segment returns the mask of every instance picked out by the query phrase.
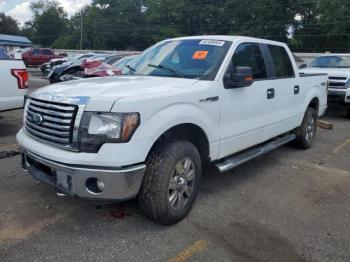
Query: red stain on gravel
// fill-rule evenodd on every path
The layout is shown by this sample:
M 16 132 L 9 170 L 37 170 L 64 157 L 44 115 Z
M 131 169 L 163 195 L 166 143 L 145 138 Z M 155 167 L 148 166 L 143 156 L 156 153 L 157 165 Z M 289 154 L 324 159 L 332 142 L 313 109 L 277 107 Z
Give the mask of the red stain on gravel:
M 115 210 L 110 212 L 110 215 L 115 218 L 118 219 L 123 219 L 127 217 L 128 216 L 130 215 L 126 213 L 124 208 L 120 208 L 122 207 L 118 208 Z

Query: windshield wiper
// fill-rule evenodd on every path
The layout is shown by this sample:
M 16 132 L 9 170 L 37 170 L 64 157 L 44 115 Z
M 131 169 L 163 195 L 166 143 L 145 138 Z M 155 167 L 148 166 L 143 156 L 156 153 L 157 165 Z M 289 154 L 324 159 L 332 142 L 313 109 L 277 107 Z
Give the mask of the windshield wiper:
M 131 71 L 134 73 L 136 72 L 136 69 L 135 69 L 129 65 L 128 64 L 124 66 L 126 67 Z
M 149 67 L 151 67 L 164 70 L 169 72 L 178 77 L 185 78 L 185 76 L 174 69 L 160 65 L 148 64 Z

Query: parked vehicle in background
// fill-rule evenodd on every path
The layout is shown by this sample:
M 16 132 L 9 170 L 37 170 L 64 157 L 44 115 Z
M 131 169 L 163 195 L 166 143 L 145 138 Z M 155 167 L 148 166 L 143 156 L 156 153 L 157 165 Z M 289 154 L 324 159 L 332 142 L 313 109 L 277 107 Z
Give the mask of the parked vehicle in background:
M 90 53 L 86 54 L 77 54 L 72 56 L 68 56 L 60 58 L 52 59 L 48 62 L 41 65 L 40 68 L 43 75 L 45 76 L 49 75 L 55 66 L 59 66 L 60 65 L 65 64 L 65 66 L 68 66 L 75 61 L 80 60 L 78 59 L 88 58 L 94 55 L 93 53 Z
M 306 73 L 324 73 L 328 74 L 329 78 L 328 102 L 344 106 L 347 108 L 347 117 L 350 118 L 350 54 L 327 54 L 318 57 L 314 59 L 308 67 L 301 70 L 301 72 Z
M 52 83 L 56 83 L 61 81 L 60 77 L 61 77 L 63 72 L 65 72 L 65 70 L 71 67 L 80 67 L 80 66 L 86 59 L 94 56 L 93 52 L 82 56 L 76 56 L 74 57 L 70 60 L 58 65 L 52 67 L 52 68 L 47 77 L 51 84 Z
M 112 54 L 93 54 L 89 57 L 86 57 L 86 56 L 70 63 L 65 63 L 60 66 L 55 67 L 51 73 L 48 76 L 50 83 L 55 83 L 63 81 L 67 81 L 84 77 L 83 73 L 85 68 L 94 67 L 100 65 L 104 60 L 109 58 Z
M 137 55 L 133 55 L 131 56 L 123 57 L 116 61 L 116 58 L 103 62 L 101 65 L 95 68 L 85 68 L 84 71 L 84 77 L 97 77 L 114 76 L 121 75 L 126 64 L 131 63 L 131 61 L 137 57 Z
M 22 58 L 26 66 L 39 66 L 43 64 L 44 63 L 48 62 L 52 59 L 56 58 L 60 58 L 59 56 L 55 55 L 53 50 L 52 49 L 44 48 L 34 48 L 27 51 L 22 54 Z
M 0 112 L 22 108 L 24 100 L 24 96 L 27 95 L 28 81 L 28 73 L 24 64 L 21 60 L 16 60 L 8 58 L 2 59 L 0 57 L 0 77 L 1 81 L 0 94 Z
M 198 36 L 165 40 L 146 50 L 132 64 L 127 65 L 127 75 L 115 77 L 87 79 L 57 84 L 40 89 L 31 94 L 27 101 L 25 111 L 25 126 L 17 135 L 17 140 L 24 150 L 23 165 L 33 177 L 55 187 L 64 193 L 84 198 L 116 200 L 123 200 L 137 197 L 141 208 L 146 216 L 162 224 L 173 224 L 184 218 L 190 210 L 196 198 L 201 178 L 202 162 L 213 162 L 222 173 L 286 143 L 292 142 L 301 148 L 306 149 L 312 146 L 316 133 L 318 116 L 324 114 L 327 104 L 327 75 L 305 75 L 300 76 L 292 54 L 284 43 L 252 38 L 229 36 Z

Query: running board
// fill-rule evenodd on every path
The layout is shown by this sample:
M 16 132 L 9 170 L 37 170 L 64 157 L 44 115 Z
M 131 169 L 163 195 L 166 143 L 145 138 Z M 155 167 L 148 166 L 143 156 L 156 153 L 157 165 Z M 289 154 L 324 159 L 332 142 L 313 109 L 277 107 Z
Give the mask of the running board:
M 280 137 L 262 145 L 258 147 L 256 147 L 235 155 L 232 157 L 228 159 L 223 162 L 216 164 L 216 166 L 219 170 L 221 172 L 225 172 L 230 170 L 236 167 L 253 159 L 269 152 L 277 148 L 294 140 L 297 137 L 293 134 L 289 134 L 282 137 Z

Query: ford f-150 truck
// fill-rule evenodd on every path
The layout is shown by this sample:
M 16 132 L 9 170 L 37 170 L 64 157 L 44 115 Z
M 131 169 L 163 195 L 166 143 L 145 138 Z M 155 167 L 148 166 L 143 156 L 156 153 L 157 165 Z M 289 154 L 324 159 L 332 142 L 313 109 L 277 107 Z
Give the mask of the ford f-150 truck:
M 30 95 L 26 103 L 24 117 L 24 127 L 16 136 L 23 149 L 23 166 L 33 177 L 57 188 L 62 193 L 90 199 L 123 200 L 137 197 L 141 208 L 146 216 L 162 224 L 173 224 L 185 217 L 194 203 L 201 178 L 202 162 L 212 162 L 222 173 L 286 143 L 292 142 L 302 148 L 309 148 L 315 139 L 317 118 L 323 114 L 327 105 L 327 75 L 306 75 L 300 76 L 292 54 L 286 45 L 282 43 L 252 38 L 229 36 L 199 36 L 165 40 L 147 49 L 129 66 L 127 75 L 115 77 L 89 79 L 56 84 L 38 90 Z
M 299 72 L 306 73 L 324 73 L 328 74 L 329 78 L 328 102 L 334 104 L 338 104 L 346 107 L 347 111 L 347 118 L 350 118 L 350 54 L 326 54 L 315 58 L 308 67 Z
M 18 109 L 23 107 L 24 97 L 27 93 L 28 83 L 28 73 L 24 64 L 21 60 L 7 59 L 0 59 L 0 77 L 1 81 L 0 94 L 0 112 L 3 111 Z

